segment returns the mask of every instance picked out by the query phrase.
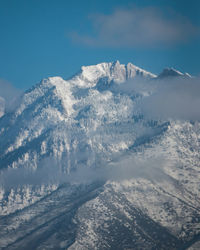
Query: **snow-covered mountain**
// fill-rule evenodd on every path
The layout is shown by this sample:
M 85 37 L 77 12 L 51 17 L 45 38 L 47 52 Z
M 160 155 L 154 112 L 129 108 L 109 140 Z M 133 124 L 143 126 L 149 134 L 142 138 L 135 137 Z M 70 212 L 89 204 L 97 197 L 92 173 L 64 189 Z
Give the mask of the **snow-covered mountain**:
M 155 91 L 153 80 L 162 78 L 167 76 L 176 77 L 183 74 L 173 69 L 165 70 L 158 76 L 137 67 L 132 64 L 123 65 L 117 61 L 112 63 L 102 63 L 97 65 L 81 67 L 81 71 L 66 81 L 60 77 L 53 77 L 45 79 L 24 93 L 15 110 L 2 116 L 0 120 L 0 163 L 2 187 L 0 193 L 0 210 L 1 214 L 0 247 L 8 249 L 168 249 L 185 249 L 200 239 L 199 223 L 200 219 L 200 209 L 199 190 L 200 126 L 199 122 L 172 120 L 153 120 L 146 117 L 138 107 L 141 100 Z
M 0 122 L 1 131 L 0 135 L 2 139 L 0 153 L 1 154 L 0 163 L 1 168 L 14 167 L 14 168 L 27 163 L 29 167 L 37 168 L 38 161 L 42 158 L 51 156 L 61 159 L 64 153 L 67 159 L 72 152 L 78 150 L 78 145 L 81 143 L 87 144 L 86 150 L 93 150 L 96 145 L 98 149 L 103 142 L 95 141 L 95 136 L 91 139 L 90 133 L 99 129 L 105 129 L 105 126 L 112 126 L 113 123 L 122 122 L 126 123 L 126 119 L 131 120 L 133 99 L 123 96 L 115 95 L 111 92 L 107 91 L 112 82 L 118 83 L 122 83 L 137 76 L 148 78 L 154 78 L 154 75 L 139 68 L 129 63 L 128 65 L 120 65 L 118 61 L 113 63 L 104 63 L 94 66 L 82 67 L 81 72 L 76 75 L 69 80 L 65 81 L 60 77 L 54 77 L 42 80 L 39 84 L 28 90 L 23 96 L 21 102 L 14 112 L 7 115 Z M 107 146 L 112 152 L 111 148 L 116 147 L 117 152 L 121 148 L 127 148 L 132 141 L 129 135 L 128 142 L 124 142 L 124 135 L 118 140 L 114 137 Z M 120 123 L 118 127 L 123 133 L 123 128 Z M 70 171 L 71 163 L 67 167 L 67 171 Z

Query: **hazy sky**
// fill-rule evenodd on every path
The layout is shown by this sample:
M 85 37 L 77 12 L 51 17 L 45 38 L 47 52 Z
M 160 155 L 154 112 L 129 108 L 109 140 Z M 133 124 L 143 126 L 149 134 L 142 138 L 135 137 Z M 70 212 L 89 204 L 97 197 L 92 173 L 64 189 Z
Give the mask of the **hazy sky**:
M 16 87 L 26 89 L 45 77 L 59 75 L 65 78 L 69 77 L 79 70 L 80 66 L 94 64 L 105 61 L 113 61 L 118 59 L 122 63 L 131 62 L 154 73 L 159 73 L 165 66 L 174 67 L 181 71 L 185 71 L 195 75 L 200 75 L 199 63 L 200 53 L 200 1 L 196 0 L 100 0 L 22 0 L 0 0 L 0 28 L 1 32 L 0 47 L 0 78 L 11 83 Z

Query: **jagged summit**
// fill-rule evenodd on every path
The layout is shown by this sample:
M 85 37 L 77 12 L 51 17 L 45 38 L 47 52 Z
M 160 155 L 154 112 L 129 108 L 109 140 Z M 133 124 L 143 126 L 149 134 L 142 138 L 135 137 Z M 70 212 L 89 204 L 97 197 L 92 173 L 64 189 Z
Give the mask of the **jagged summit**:
M 128 65 L 122 64 L 117 60 L 118 61 L 110 62 L 106 62 L 100 63 L 96 65 L 86 66 L 82 66 L 80 72 L 75 75 L 70 81 L 75 84 L 84 87 L 84 86 L 88 87 L 92 87 L 95 86 L 98 81 L 102 78 L 107 78 L 108 82 L 115 81 L 113 82 L 119 83 L 123 82 L 129 79 L 134 77 L 139 76 L 147 78 L 154 78 L 157 76 L 136 66 L 131 63 L 126 64 Z
M 162 72 L 159 74 L 158 78 L 174 77 L 192 77 L 187 73 L 183 73 L 173 68 L 164 68 Z

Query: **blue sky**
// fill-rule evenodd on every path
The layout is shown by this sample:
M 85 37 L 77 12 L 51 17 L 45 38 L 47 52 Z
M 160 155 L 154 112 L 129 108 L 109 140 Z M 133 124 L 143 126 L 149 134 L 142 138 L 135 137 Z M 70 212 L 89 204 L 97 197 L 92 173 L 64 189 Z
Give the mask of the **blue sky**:
M 1 32 L 0 47 L 0 79 L 4 79 L 18 88 L 26 89 L 46 77 L 59 75 L 66 79 L 77 72 L 82 65 L 96 64 L 105 61 L 113 61 L 118 60 L 122 63 L 131 62 L 136 65 L 157 74 L 165 67 L 174 67 L 181 71 L 186 71 L 195 75 L 200 75 L 199 61 L 200 55 L 200 1 L 196 0 L 135 0 L 129 1 L 123 0 L 72 0 L 0 0 L 0 28 Z

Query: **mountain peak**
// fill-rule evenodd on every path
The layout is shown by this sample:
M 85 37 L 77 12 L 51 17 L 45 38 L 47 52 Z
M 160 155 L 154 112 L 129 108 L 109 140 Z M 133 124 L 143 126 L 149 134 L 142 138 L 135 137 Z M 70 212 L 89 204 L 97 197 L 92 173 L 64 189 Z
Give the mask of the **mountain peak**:
M 60 83 L 64 81 L 64 80 L 63 78 L 58 76 L 53 76 L 55 77 L 50 77 L 42 79 L 42 80 L 39 84 L 40 86 L 47 87 L 51 87 L 55 86 L 55 87 L 59 85 Z
M 121 65 L 120 64 L 119 60 L 117 60 L 113 62 L 112 63 L 113 66 L 117 65 Z
M 86 66 L 82 66 L 80 72 L 75 75 L 70 81 L 76 85 L 84 87 L 93 87 L 97 84 L 99 80 L 103 78 L 107 78 L 108 83 L 112 81 L 119 83 L 125 82 L 126 80 L 131 79 L 137 76 L 148 78 L 153 78 L 157 76 L 136 66 L 131 63 L 126 64 L 128 65 L 122 64 L 117 60 L 118 61 L 110 62 L 106 62 L 100 63 L 96 65 Z
M 159 74 L 158 78 L 173 77 L 192 77 L 187 73 L 183 73 L 173 68 L 164 68 L 162 72 Z

